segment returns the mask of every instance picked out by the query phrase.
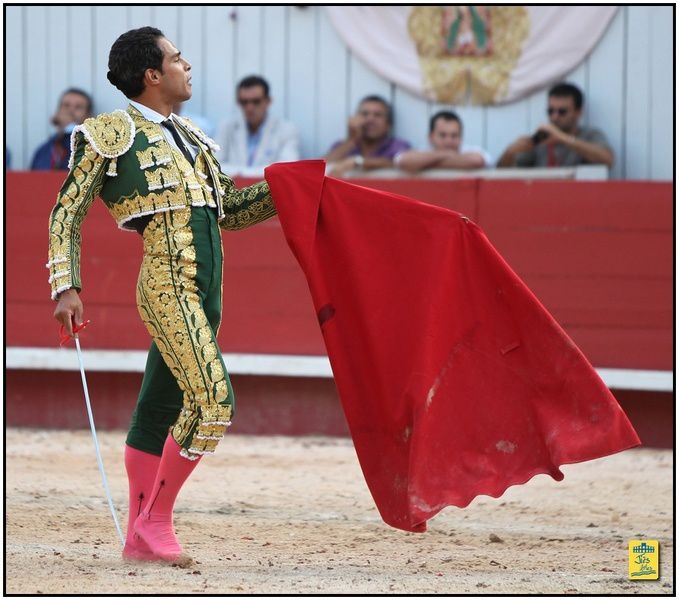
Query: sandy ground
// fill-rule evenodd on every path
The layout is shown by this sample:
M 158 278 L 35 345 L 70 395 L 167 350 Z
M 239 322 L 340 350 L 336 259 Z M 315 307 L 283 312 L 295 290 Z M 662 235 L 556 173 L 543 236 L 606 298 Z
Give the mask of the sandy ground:
M 89 431 L 65 432 L 12 429 L 6 430 L 6 593 L 144 594 L 359 593 L 486 594 L 515 593 L 672 594 L 674 589 L 673 572 L 672 452 L 637 449 L 586 463 L 563 466 L 565 480 L 559 483 L 542 474 L 525 485 L 512 487 L 500 498 L 479 497 L 467 509 L 447 508 L 430 521 L 427 534 L 411 534 L 390 528 L 381 521 L 368 490 L 349 439 L 227 436 L 216 454 L 200 464 L 179 497 L 175 523 L 180 540 L 198 561 L 194 568 L 182 569 L 166 564 L 125 563 L 103 493 Z M 627 577 L 627 540 L 634 538 L 658 539 L 662 549 L 659 581 L 629 581 Z M 121 512 L 128 501 L 122 456 L 123 432 L 100 433 L 100 441 L 115 503 Z M 120 512 L 123 528 L 127 516 Z

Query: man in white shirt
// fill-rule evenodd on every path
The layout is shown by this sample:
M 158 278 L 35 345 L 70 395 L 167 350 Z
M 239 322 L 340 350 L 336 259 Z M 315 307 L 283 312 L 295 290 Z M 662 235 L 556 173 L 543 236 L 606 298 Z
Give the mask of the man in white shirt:
M 402 170 L 414 173 L 427 169 L 463 169 L 468 170 L 486 168 L 492 166 L 493 160 L 489 153 L 482 148 L 464 145 L 462 141 L 463 124 L 460 118 L 456 113 L 444 110 L 438 112 L 431 117 L 429 140 L 432 149 L 424 151 L 412 150 L 401 153 L 395 157 L 395 163 Z
M 269 94 L 269 83 L 260 76 L 251 75 L 241 80 L 237 87 L 236 98 L 241 108 L 241 115 L 221 125 L 216 140 L 222 149 L 216 154 L 223 172 L 231 175 L 262 176 L 265 167 L 273 163 L 300 160 L 300 148 L 298 132 L 294 125 L 270 114 L 269 110 L 272 100 Z

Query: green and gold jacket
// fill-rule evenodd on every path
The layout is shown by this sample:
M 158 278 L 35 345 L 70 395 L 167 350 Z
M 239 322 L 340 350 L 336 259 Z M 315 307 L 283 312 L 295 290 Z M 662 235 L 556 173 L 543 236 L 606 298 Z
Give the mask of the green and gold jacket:
M 267 183 L 263 182 L 241 189 L 236 188 L 232 179 L 221 172 L 213 153 L 220 148 L 187 119 L 174 116 L 183 132 L 199 150 L 194 166 L 165 139 L 161 125 L 145 119 L 131 104 L 126 111 L 118 110 L 88 119 L 73 131 L 68 175 L 60 191 L 50 217 L 48 270 L 53 300 L 62 291 L 69 288 L 81 289 L 80 270 L 81 226 L 86 214 L 96 197 L 101 197 L 120 228 L 135 231 L 129 222 L 136 217 L 189 206 L 210 206 L 217 208 L 220 227 L 227 230 L 241 229 L 260 222 L 276 214 Z

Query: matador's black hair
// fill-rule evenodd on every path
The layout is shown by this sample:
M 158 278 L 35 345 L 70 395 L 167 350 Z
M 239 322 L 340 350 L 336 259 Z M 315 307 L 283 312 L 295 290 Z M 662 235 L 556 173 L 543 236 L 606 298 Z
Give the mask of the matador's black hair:
M 109 54 L 107 79 L 128 98 L 135 98 L 144 92 L 144 74 L 147 69 L 156 69 L 162 72 L 163 53 L 158 44 L 158 38 L 165 36 L 159 29 L 148 26 L 128 31 L 119 36 L 112 46 Z

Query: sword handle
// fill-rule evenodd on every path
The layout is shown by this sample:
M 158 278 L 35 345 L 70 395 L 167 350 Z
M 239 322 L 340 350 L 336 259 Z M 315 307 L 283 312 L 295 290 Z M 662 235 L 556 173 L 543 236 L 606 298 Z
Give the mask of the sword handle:
M 87 320 L 79 325 L 77 325 L 71 316 L 72 322 L 72 327 L 74 335 L 73 337 L 78 338 L 76 334 L 90 324 L 91 320 Z M 60 346 L 62 346 L 68 342 L 72 339 L 70 335 L 66 332 L 65 326 L 62 324 L 60 328 Z

